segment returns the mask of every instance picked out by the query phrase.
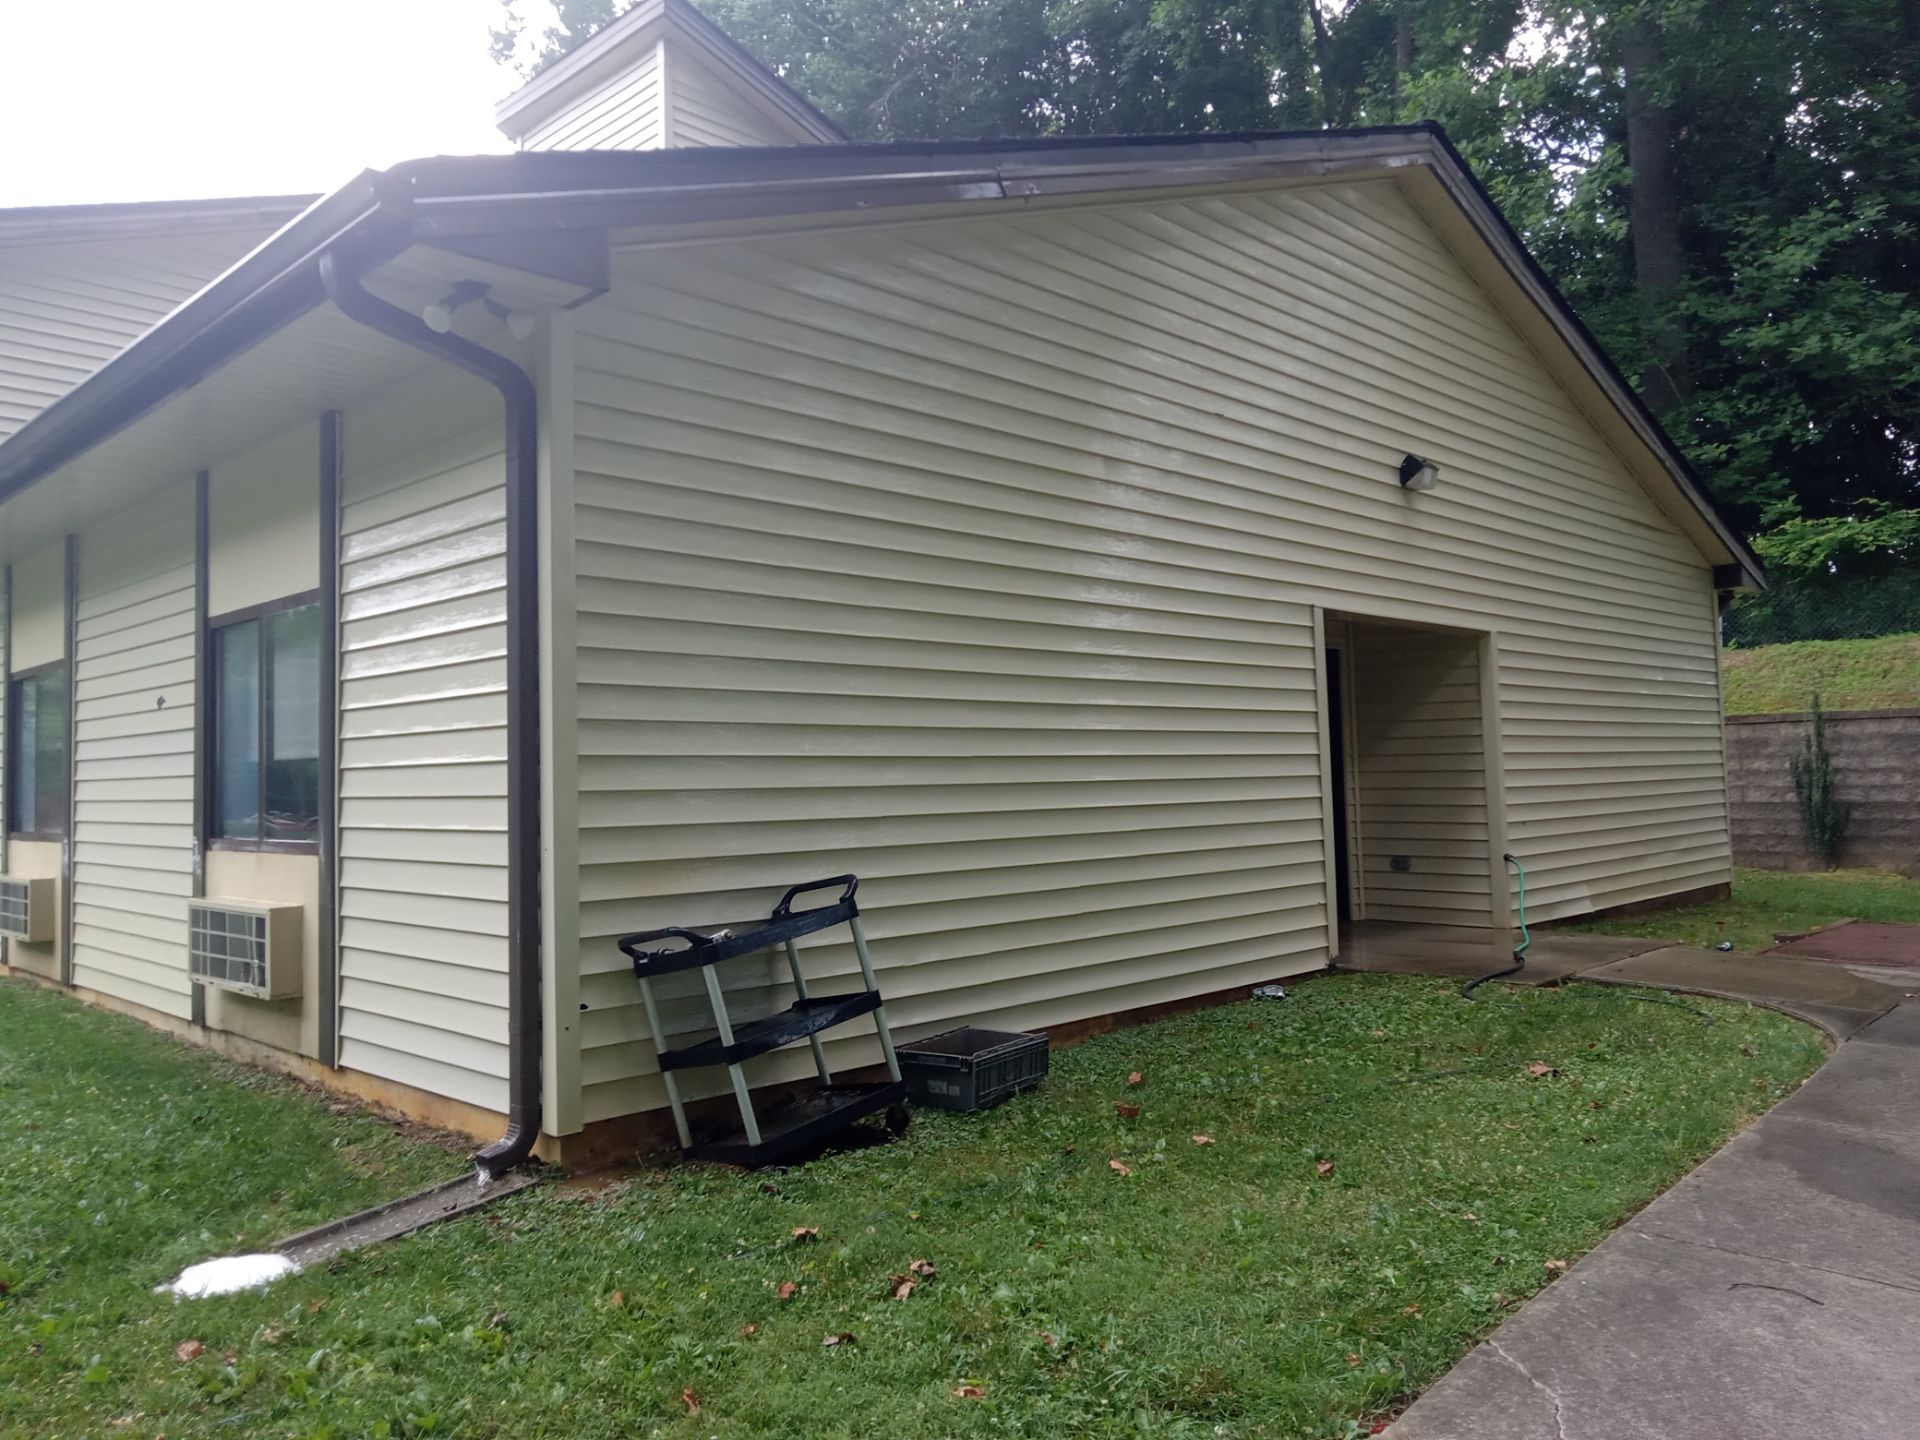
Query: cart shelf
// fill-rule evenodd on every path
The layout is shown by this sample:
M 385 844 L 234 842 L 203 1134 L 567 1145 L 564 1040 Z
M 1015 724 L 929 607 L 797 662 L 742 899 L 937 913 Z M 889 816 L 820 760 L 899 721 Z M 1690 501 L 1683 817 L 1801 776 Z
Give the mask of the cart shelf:
M 661 1076 L 683 1149 L 693 1158 L 750 1166 L 766 1164 L 813 1144 L 865 1116 L 886 1110 L 889 1126 L 897 1134 L 908 1124 L 906 1091 L 860 920 L 857 876 L 845 875 L 789 888 L 765 921 L 743 931 L 705 932 L 677 927 L 626 935 L 616 943 L 632 962 L 652 1034 Z M 784 947 L 797 1000 L 788 1010 L 734 1027 L 715 967 L 724 961 L 778 946 Z M 771 1113 L 762 1127 L 741 1063 L 804 1039 L 810 1042 L 820 1088 Z M 857 993 L 810 997 L 795 940 L 841 924 L 848 925 L 866 989 Z M 726 1067 L 742 1121 L 737 1133 L 695 1144 L 676 1076 L 688 1067 Z M 699 969 L 718 1032 L 714 1037 L 670 1050 L 651 985 L 662 976 Z M 820 1037 L 822 1031 L 870 1012 L 890 1079 L 877 1084 L 834 1084 Z M 841 895 L 827 904 L 795 911 L 797 896 L 836 887 Z
M 785 1011 L 733 1027 L 734 1041 L 729 1045 L 716 1038 L 658 1054 L 658 1063 L 662 1070 L 734 1064 L 761 1055 L 878 1009 L 883 1001 L 878 990 L 802 999 Z
M 905 1082 L 888 1081 L 869 1084 L 829 1085 L 810 1092 L 787 1107 L 770 1112 L 760 1130 L 760 1143 L 752 1144 L 740 1128 L 713 1140 L 704 1140 L 688 1148 L 689 1158 L 717 1163 L 750 1166 L 764 1165 L 823 1140 L 858 1120 L 888 1110 L 904 1114 Z M 889 1119 L 897 1130 L 900 1122 Z

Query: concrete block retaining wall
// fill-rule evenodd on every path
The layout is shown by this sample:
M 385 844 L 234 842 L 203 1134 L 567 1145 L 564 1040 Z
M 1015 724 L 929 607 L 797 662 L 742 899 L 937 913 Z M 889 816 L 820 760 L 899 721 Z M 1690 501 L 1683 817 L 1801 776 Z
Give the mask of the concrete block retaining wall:
M 1920 867 L 1920 710 L 1829 712 L 1826 727 L 1841 797 L 1849 812 L 1840 859 L 1842 866 L 1877 866 L 1906 871 Z M 1732 842 L 1736 863 L 1761 868 L 1796 870 L 1818 868 L 1806 847 L 1788 764 L 1807 732 L 1809 717 L 1804 714 L 1727 717 Z

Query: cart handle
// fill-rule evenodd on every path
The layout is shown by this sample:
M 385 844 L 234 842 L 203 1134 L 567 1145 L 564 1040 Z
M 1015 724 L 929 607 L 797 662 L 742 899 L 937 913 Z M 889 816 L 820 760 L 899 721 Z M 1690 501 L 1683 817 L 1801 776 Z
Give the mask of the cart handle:
M 678 927 L 660 929 L 630 934 L 622 937 L 616 942 L 619 948 L 637 963 L 651 963 L 686 954 L 687 950 L 666 950 L 651 952 L 641 948 L 646 944 L 667 939 L 680 939 L 686 941 L 688 951 L 712 944 L 716 936 Z
M 792 903 L 797 896 L 808 892 L 836 887 L 843 887 L 841 894 L 834 905 L 849 905 L 853 900 L 859 884 L 858 876 L 851 874 L 845 874 L 795 886 L 788 889 L 773 911 L 771 918 L 775 920 L 786 919 L 791 913 Z

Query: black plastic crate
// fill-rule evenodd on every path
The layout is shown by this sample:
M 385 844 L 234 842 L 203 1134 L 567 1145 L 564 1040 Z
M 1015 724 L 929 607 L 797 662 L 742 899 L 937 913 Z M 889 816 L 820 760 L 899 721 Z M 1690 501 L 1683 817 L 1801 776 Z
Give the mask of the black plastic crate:
M 911 1100 L 917 1104 L 962 1112 L 986 1109 L 1019 1091 L 1039 1085 L 1048 1072 L 1049 1046 L 1045 1035 L 991 1030 L 966 1026 L 899 1047 L 898 1056 Z

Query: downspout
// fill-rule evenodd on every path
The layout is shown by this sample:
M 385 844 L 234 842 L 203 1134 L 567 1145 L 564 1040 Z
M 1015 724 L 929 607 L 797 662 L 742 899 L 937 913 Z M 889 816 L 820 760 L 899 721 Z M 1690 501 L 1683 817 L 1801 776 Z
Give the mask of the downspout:
M 533 381 L 516 363 L 464 337 L 433 332 L 420 318 L 369 293 L 330 249 L 318 259 L 319 278 L 326 295 L 344 315 L 402 344 L 445 361 L 495 386 L 504 401 L 506 526 L 508 920 L 509 1004 L 509 1124 L 502 1138 L 475 1154 L 476 1165 L 490 1178 L 511 1170 L 528 1158 L 540 1132 L 542 1117 L 542 986 L 540 940 L 540 727 L 537 537 L 537 397 Z

